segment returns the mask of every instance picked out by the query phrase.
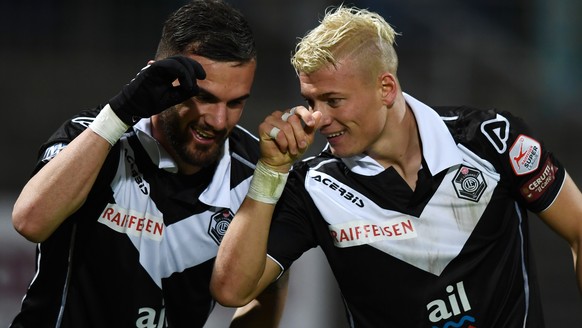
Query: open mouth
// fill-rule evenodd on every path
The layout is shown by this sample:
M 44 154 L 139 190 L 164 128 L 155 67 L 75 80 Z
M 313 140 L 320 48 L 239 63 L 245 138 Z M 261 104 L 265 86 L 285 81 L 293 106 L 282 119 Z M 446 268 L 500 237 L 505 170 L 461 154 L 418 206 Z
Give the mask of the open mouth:
M 340 132 L 329 134 L 325 137 L 328 139 L 330 139 L 341 136 L 342 135 L 346 132 L 342 131 Z
M 197 138 L 203 140 L 211 140 L 215 139 L 215 135 L 212 133 L 207 133 L 209 132 L 196 127 L 193 127 L 193 130 Z

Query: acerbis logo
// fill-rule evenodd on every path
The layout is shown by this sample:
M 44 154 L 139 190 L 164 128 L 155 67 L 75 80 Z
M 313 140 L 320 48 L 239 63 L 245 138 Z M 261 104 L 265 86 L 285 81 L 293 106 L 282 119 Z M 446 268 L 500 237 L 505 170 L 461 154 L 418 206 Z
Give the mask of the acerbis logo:
M 337 193 L 344 199 L 349 201 L 362 209 L 364 207 L 364 203 L 362 199 L 361 199 L 353 193 L 348 190 L 348 188 L 330 178 L 326 177 L 322 175 L 318 175 L 311 177 L 314 181 L 321 183 Z
M 93 117 L 77 117 L 73 119 L 72 118 L 71 122 L 78 124 L 84 127 L 85 128 L 86 128 L 96 119 Z
M 141 192 L 145 195 L 148 195 L 148 188 L 142 175 L 139 171 L 138 171 L 136 162 L 134 157 L 130 154 L 129 153 L 127 149 L 125 149 L 125 157 L 128 164 L 129 162 L 129 167 L 131 175 L 136 183 Z
M 482 172 L 477 169 L 463 165 L 461 165 L 456 174 L 452 182 L 458 197 L 462 199 L 470 200 L 476 202 L 478 202 L 481 196 L 487 187 L 487 185 L 483 177 Z
M 507 147 L 507 142 L 509 135 L 509 129 L 510 125 L 508 120 L 504 117 L 496 113 L 496 117 L 492 119 L 483 122 L 481 126 L 481 131 L 494 147 L 500 154 L 504 153 Z
M 209 234 L 216 243 L 218 245 L 220 245 L 221 241 L 224 236 L 229 225 L 234 215 L 230 209 L 222 209 L 213 215 L 211 218 L 208 231 Z

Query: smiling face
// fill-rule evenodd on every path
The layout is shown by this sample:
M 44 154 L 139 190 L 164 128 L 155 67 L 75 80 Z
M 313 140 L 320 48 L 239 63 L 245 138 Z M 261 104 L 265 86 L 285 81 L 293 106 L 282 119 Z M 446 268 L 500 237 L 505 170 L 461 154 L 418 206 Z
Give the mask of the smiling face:
M 395 78 L 389 73 L 378 74 L 363 66 L 362 61 L 348 58 L 340 61 L 335 65 L 329 64 L 309 74 L 303 73 L 299 74 L 301 92 L 312 110 L 319 111 L 323 114 L 320 132 L 327 138 L 333 154 L 340 157 L 347 157 L 362 153 L 377 152 L 376 148 L 380 148 L 387 125 L 388 113 L 394 101 L 396 86 Z
M 249 97 L 256 67 L 255 60 L 246 63 L 230 62 L 217 62 L 201 56 L 192 55 L 191 58 L 199 62 L 206 72 L 206 79 L 197 81 L 200 91 L 198 95 L 159 114 L 152 118 L 153 134 L 166 150 L 171 154 L 178 164 L 180 171 L 185 174 L 192 174 L 213 163 L 219 159 L 225 141 L 240 119 L 247 98 Z

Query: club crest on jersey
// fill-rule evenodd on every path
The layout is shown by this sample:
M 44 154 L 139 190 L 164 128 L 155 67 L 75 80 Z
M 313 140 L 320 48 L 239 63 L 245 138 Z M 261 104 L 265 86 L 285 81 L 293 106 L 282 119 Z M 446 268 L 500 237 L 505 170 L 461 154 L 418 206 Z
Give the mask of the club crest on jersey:
M 516 175 L 524 175 L 535 171 L 539 166 L 541 155 L 541 147 L 539 142 L 532 138 L 525 135 L 519 135 L 514 143 L 511 147 L 509 152 L 510 162 L 513 169 Z
M 452 182 L 455 189 L 456 193 L 459 198 L 468 200 L 478 202 L 481 196 L 487 187 L 487 184 L 484 179 L 481 171 L 475 168 L 470 167 L 463 165 L 461 165 L 456 174 Z
M 214 214 L 211 218 L 209 226 L 208 232 L 212 239 L 220 246 L 221 241 L 224 236 L 229 225 L 234 215 L 230 209 L 222 209 Z

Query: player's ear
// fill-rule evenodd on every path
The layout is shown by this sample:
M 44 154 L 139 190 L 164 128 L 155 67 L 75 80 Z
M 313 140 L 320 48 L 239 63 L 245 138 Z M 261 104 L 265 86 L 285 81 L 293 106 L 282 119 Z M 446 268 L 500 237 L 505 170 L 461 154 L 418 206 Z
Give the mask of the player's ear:
M 398 87 L 396 79 L 394 75 L 388 72 L 385 72 L 380 75 L 380 83 L 382 99 L 384 104 L 391 108 L 395 101 Z

